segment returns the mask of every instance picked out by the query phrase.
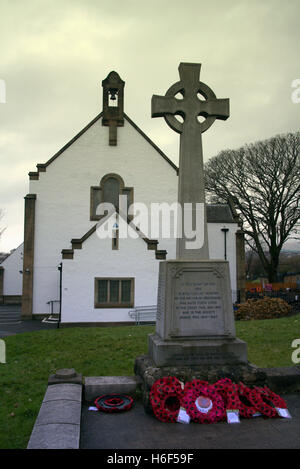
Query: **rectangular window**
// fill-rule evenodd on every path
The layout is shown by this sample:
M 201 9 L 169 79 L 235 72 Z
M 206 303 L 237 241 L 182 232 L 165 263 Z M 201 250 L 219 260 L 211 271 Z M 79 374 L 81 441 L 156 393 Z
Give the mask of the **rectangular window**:
M 100 219 L 100 215 L 96 215 L 97 208 L 98 206 L 102 201 L 102 189 L 98 186 L 94 186 L 90 188 L 90 220 L 98 220 Z
M 108 282 L 107 280 L 103 280 L 99 282 L 98 289 L 98 302 L 101 303 L 106 303 L 108 300 L 108 295 L 107 286 Z
M 122 280 L 121 283 L 121 301 L 125 303 L 130 301 L 131 293 L 131 281 L 129 280 Z
M 125 308 L 134 306 L 134 278 L 95 278 L 95 308 Z

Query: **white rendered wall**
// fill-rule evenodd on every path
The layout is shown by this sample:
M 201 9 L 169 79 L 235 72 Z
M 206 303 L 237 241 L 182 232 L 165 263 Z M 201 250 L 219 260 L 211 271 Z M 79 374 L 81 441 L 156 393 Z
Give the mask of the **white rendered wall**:
M 83 244 L 81 250 L 74 250 L 74 258 L 63 260 L 62 286 L 63 300 L 61 321 L 65 323 L 72 322 L 114 322 L 133 321 L 128 315 L 129 308 L 94 308 L 94 278 L 99 277 L 129 277 L 135 279 L 135 293 L 134 306 L 142 306 L 157 305 L 157 292 L 159 261 L 155 257 L 155 251 L 147 249 L 147 243 L 141 238 L 136 239 L 128 238 L 119 240 L 119 250 L 112 250 L 112 239 L 99 239 L 95 231 Z
M 108 145 L 108 127 L 103 127 L 100 119 L 48 166 L 46 172 L 39 175 L 39 180 L 30 182 L 30 193 L 37 194 L 36 206 L 34 272 L 33 314 L 41 314 L 48 313 L 47 301 L 57 299 L 59 294 L 59 273 L 57 268 L 61 260 L 61 250 L 71 247 L 70 242 L 71 238 L 80 238 L 96 223 L 89 220 L 90 214 L 90 186 L 98 186 L 103 176 L 109 173 L 117 173 L 122 177 L 126 186 L 134 188 L 134 200 L 145 204 L 164 201 L 171 204 L 177 198 L 177 175 L 173 167 L 126 121 L 124 127 L 118 128 L 118 145 L 114 147 Z M 158 249 L 167 249 L 172 257 L 176 254 L 170 252 L 170 244 L 167 239 L 160 245 Z
M 19 247 L 2 262 L 1 265 L 4 269 L 3 295 L 22 295 L 22 275 L 23 265 L 23 242 Z

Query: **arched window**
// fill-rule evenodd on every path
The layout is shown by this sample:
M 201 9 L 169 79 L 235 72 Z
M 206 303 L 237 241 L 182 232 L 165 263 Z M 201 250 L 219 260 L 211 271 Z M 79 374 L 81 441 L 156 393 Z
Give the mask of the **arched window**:
M 120 180 L 114 176 L 109 176 L 111 177 L 106 178 L 102 185 L 103 193 L 103 202 L 108 202 L 112 204 L 118 209 L 119 207 L 119 196 L 121 192 L 120 187 Z
M 99 186 L 91 186 L 90 207 L 90 220 L 100 220 L 101 216 L 96 214 L 97 207 L 100 203 L 107 202 L 113 204 L 118 210 L 119 206 L 119 195 L 127 195 L 127 208 L 133 203 L 133 187 L 125 187 L 124 181 L 120 176 L 116 174 L 111 173 L 104 176 L 101 180 Z

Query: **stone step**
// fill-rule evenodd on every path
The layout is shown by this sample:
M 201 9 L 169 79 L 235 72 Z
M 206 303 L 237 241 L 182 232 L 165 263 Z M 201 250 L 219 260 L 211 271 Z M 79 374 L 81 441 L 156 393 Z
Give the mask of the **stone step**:
M 16 309 L 2 306 L 0 309 L 0 317 L 5 316 L 11 315 L 12 316 L 21 316 L 21 311 L 20 309 Z
M 21 313 L 19 312 L 2 311 L 1 311 L 0 313 L 0 317 L 9 317 L 7 316 L 14 317 L 20 317 L 21 315 Z
M 21 318 L 0 318 L 0 323 L 13 322 L 17 322 L 21 321 Z
M 101 376 L 99 377 L 86 377 L 84 383 L 84 394 L 85 400 L 89 402 L 94 401 L 98 397 L 105 394 L 130 394 L 135 393 L 138 387 L 141 383 L 140 377 L 136 376 Z
M 58 323 L 59 321 L 59 317 L 57 316 L 52 316 L 50 315 L 49 317 L 45 317 L 42 321 L 44 323 Z
M 4 320 L 10 319 L 13 320 L 17 320 L 21 319 L 21 314 L 13 314 L 7 313 L 9 314 L 0 314 L 0 322 L 2 318 Z

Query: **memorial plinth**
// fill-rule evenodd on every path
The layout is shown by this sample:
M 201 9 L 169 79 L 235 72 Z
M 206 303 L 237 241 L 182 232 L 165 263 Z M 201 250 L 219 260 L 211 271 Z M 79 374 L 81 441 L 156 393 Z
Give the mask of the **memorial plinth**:
M 247 356 L 246 343 L 236 339 L 234 319 L 230 284 L 229 265 L 227 261 L 217 261 L 213 260 L 199 261 L 169 260 L 160 263 L 156 328 L 156 333 L 149 336 L 149 355 L 157 366 L 163 366 L 217 364 L 236 364 L 247 363 Z

